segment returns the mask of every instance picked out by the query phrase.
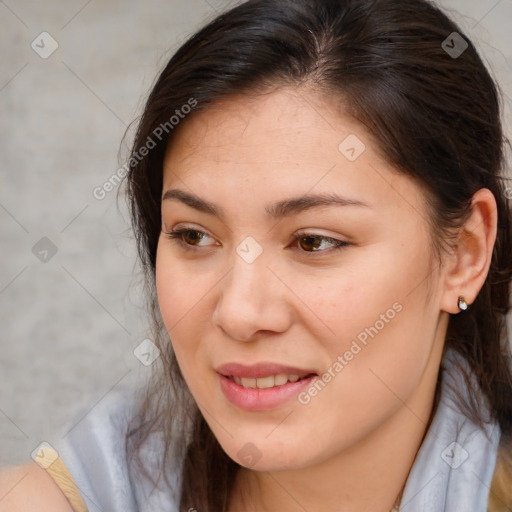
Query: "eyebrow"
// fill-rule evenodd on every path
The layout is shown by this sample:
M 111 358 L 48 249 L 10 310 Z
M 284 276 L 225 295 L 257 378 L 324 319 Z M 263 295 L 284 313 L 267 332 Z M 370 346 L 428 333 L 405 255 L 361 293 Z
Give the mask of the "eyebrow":
M 288 199 L 271 204 L 265 205 L 265 211 L 271 218 L 278 219 L 291 215 L 297 214 L 313 208 L 339 206 L 354 206 L 371 208 L 370 205 L 359 200 L 343 197 L 333 193 L 327 194 L 310 194 Z M 225 219 L 225 214 L 222 208 L 191 193 L 176 189 L 169 189 L 162 195 L 162 201 L 169 200 L 177 200 L 198 211 L 213 215 L 221 219 Z

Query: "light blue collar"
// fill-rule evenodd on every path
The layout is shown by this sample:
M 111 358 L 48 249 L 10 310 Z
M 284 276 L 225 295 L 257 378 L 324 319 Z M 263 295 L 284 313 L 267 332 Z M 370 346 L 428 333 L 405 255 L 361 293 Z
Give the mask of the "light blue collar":
M 468 365 L 461 355 L 450 349 L 445 353 L 440 371 L 444 368 L 440 403 L 410 472 L 399 509 L 400 512 L 486 512 L 488 497 L 497 457 L 497 451 L 500 439 L 500 427 L 494 422 L 486 423 L 483 430 L 465 416 L 461 410 L 460 401 L 453 392 L 453 386 L 466 398 L 471 395 L 465 383 L 461 372 L 455 364 L 457 361 L 467 369 Z M 478 401 L 487 416 L 489 410 L 487 402 L 483 397 L 479 387 L 474 385 Z M 470 372 L 472 383 L 476 382 L 474 375 Z

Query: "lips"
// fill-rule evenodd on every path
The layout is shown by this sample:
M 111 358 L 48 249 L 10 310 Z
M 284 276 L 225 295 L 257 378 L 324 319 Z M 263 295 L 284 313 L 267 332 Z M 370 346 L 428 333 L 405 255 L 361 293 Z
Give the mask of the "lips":
M 255 412 L 273 409 L 295 400 L 297 395 L 317 378 L 318 374 L 315 370 L 297 367 L 270 362 L 263 362 L 251 365 L 233 362 L 224 364 L 216 368 L 219 378 L 220 388 L 228 400 L 239 409 Z

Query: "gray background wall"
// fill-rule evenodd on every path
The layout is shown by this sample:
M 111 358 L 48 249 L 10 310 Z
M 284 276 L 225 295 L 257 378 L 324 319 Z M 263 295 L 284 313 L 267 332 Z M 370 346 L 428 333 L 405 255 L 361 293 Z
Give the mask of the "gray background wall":
M 0 434 L 0 466 L 24 463 L 41 440 L 52 443 L 60 429 L 78 409 L 93 408 L 112 388 L 140 384 L 151 370 L 135 358 L 133 351 L 147 336 L 147 324 L 140 296 L 140 280 L 135 267 L 135 250 L 122 194 L 116 206 L 117 189 L 99 201 L 92 193 L 120 168 L 117 153 L 125 128 L 140 112 L 143 101 L 158 71 L 183 40 L 229 4 L 221 0 L 151 0 L 147 1 L 93 0 L 58 1 L 0 0 L 0 42 L 2 61 L 0 72 Z M 511 137 L 512 75 L 512 0 L 442 0 L 441 5 L 449 9 L 489 62 L 506 95 L 507 133 Z M 55 43 L 41 32 L 48 32 L 59 47 L 45 59 Z

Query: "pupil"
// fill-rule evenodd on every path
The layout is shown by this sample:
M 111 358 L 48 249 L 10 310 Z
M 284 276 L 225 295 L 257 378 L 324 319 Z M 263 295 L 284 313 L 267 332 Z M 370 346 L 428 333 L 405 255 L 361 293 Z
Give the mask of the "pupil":
M 185 233 L 185 236 L 189 237 L 191 239 L 195 239 L 196 242 L 202 238 L 197 231 L 190 231 L 187 233 Z M 194 234 L 197 236 L 192 236 L 192 234 Z
M 313 247 L 309 247 L 315 249 L 319 247 L 320 243 L 319 244 L 319 239 L 316 237 L 310 236 L 306 236 L 301 238 L 302 241 L 308 241 L 310 242 L 306 242 L 306 246 L 308 243 L 312 243 Z

